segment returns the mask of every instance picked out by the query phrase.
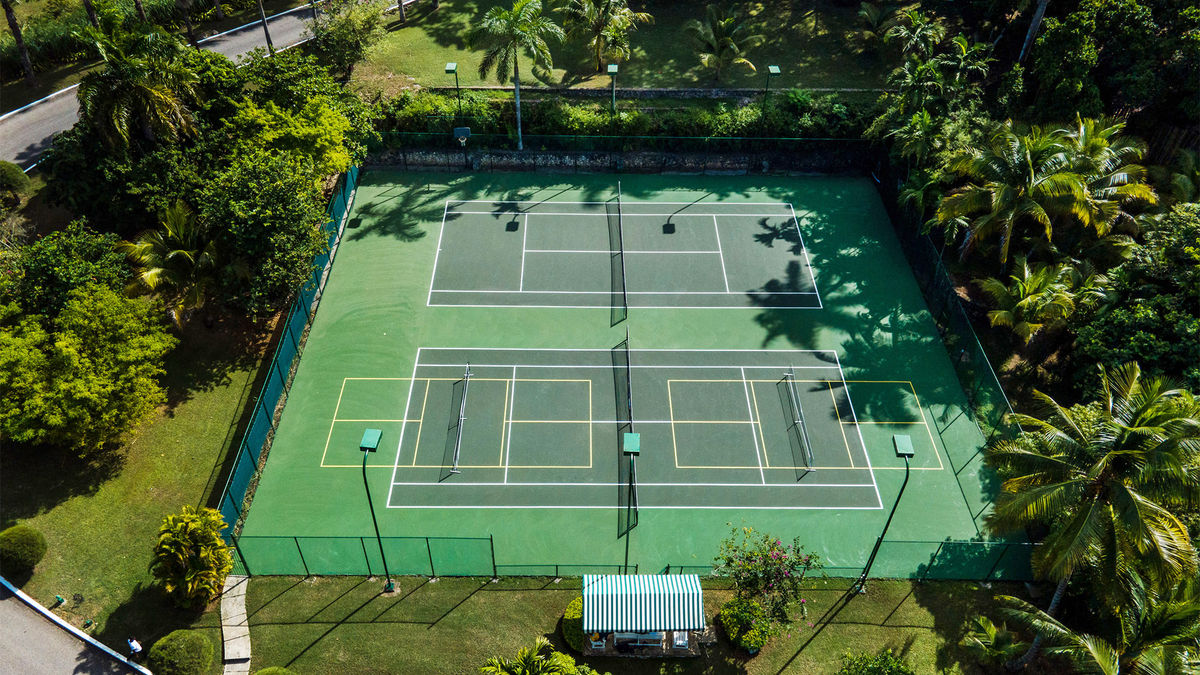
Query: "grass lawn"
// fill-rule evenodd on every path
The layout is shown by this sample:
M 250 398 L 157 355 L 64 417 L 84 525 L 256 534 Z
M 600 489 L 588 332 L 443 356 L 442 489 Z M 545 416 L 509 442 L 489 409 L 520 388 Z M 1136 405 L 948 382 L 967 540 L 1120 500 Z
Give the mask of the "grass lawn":
M 738 4 L 748 13 L 753 32 L 766 35 L 766 43 L 748 55 L 760 70 L 756 74 L 737 68 L 723 79 L 722 86 L 763 87 L 766 64 L 781 65 L 782 73 L 773 87 L 882 87 L 888 67 L 882 59 L 856 53 L 845 36 L 855 25 L 856 6 L 823 3 L 818 11 L 811 4 L 782 0 L 760 0 Z M 457 62 L 461 85 L 497 85 L 496 79 L 481 80 L 477 73 L 483 52 L 468 47 L 468 35 L 476 19 L 494 5 L 508 4 L 508 0 L 445 0 L 435 12 L 425 0 L 409 11 L 407 26 L 393 16 L 387 37 L 356 70 L 355 79 L 366 89 L 393 93 L 414 83 L 424 86 L 453 86 L 454 79 L 444 73 L 445 62 Z M 631 36 L 633 57 L 621 66 L 618 87 L 711 87 L 714 83 L 712 76 L 699 70 L 698 59 L 684 40 L 683 27 L 689 20 L 703 16 L 703 3 L 648 3 L 644 9 L 655 16 L 654 24 L 640 26 Z M 609 76 L 596 74 L 594 56 L 581 40 L 572 40 L 553 49 L 555 68 L 548 84 L 587 87 L 609 87 Z M 521 62 L 523 83 L 540 84 L 532 77 L 527 56 Z
M 5 80 L 0 86 L 0 114 L 19 108 L 64 88 L 78 83 L 86 73 L 97 67 L 98 62 L 61 64 L 36 73 L 37 82 L 31 86 L 23 80 L 20 72 L 5 73 Z M 258 9 L 256 4 L 249 8 L 226 14 L 225 19 L 198 23 L 194 26 L 197 40 L 239 26 L 258 19 Z M 263 7 L 268 16 L 298 6 L 306 4 L 307 0 L 263 0 Z M 26 16 L 31 16 L 44 9 L 45 0 L 27 0 L 13 7 L 22 23 Z M 9 33 L 6 21 L 0 24 L 0 35 Z
M 382 580 L 346 577 L 257 577 L 250 584 L 246 601 L 254 647 L 253 669 L 281 665 L 302 672 L 405 673 L 471 673 L 493 654 L 510 656 L 542 634 L 560 649 L 566 649 L 557 632 L 562 609 L 579 593 L 580 579 L 506 578 L 496 583 L 476 578 L 444 578 L 436 582 L 410 577 L 399 578 L 396 595 L 381 596 Z M 733 651 L 724 637 L 705 657 L 685 660 L 588 659 L 589 666 L 616 673 L 833 673 L 847 651 L 876 651 L 889 647 L 904 655 L 916 673 L 976 673 L 956 645 L 966 620 L 990 606 L 993 592 L 1017 593 L 1017 585 L 996 584 L 991 590 L 966 582 L 876 581 L 832 617 L 821 617 L 841 598 L 848 580 L 813 580 L 808 591 L 810 628 L 804 620 L 793 624 L 793 630 L 779 635 L 755 658 Z M 718 584 L 706 583 L 706 616 L 710 621 L 730 593 Z
M 197 319 L 167 362 L 167 403 L 124 447 L 88 462 L 69 454 L 7 447 L 0 460 L 0 529 L 20 520 L 44 532 L 50 549 L 22 590 L 49 607 L 58 593 L 68 601 L 55 611 L 79 627 L 89 618 L 96 623 L 90 631 L 106 644 L 122 647 L 127 636 L 134 635 L 147 647 L 168 631 L 189 625 L 205 629 L 220 650 L 218 613 L 179 612 L 158 592 L 147 569 L 161 518 L 185 505 L 203 505 L 223 487 L 222 463 L 230 446 L 235 443 L 244 403 L 254 392 L 254 380 L 265 339 L 260 331 L 247 326 L 217 326 L 209 330 Z

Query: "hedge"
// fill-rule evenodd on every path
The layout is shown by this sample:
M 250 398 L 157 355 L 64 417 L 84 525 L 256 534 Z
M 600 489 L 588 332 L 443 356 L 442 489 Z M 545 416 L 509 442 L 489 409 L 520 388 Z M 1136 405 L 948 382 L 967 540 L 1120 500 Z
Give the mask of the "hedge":
M 210 640 L 199 632 L 188 630 L 176 630 L 159 639 L 151 648 L 148 655 L 148 666 L 157 675 L 205 675 L 212 663 L 214 648 Z
M 563 615 L 561 632 L 566 643 L 577 652 L 582 653 L 584 638 L 582 623 L 583 605 L 583 598 L 579 596 L 572 600 L 565 610 Z
M 759 651 L 768 641 L 771 635 L 771 624 L 764 608 L 756 601 L 746 598 L 733 598 L 722 606 L 719 617 L 723 627 L 733 643 L 753 654 Z
M 0 533 L 0 574 L 7 576 L 16 576 L 32 572 L 47 550 L 46 540 L 40 531 L 26 525 L 20 524 L 8 528 Z

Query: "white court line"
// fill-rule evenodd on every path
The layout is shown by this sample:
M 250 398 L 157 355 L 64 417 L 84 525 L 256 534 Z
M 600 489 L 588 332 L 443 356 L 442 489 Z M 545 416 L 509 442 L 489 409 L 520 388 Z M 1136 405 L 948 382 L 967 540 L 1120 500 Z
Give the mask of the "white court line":
M 481 203 L 504 204 L 581 204 L 604 205 L 610 203 L 606 201 L 579 201 L 539 200 L 458 200 L 450 199 L 446 203 Z M 769 202 L 731 202 L 719 201 L 707 202 L 694 200 L 690 201 L 661 201 L 655 200 L 651 202 L 635 202 L 639 203 L 679 205 L 702 204 L 712 205 L 719 204 L 753 205 L 760 206 L 786 206 L 788 202 L 775 201 Z
M 610 370 L 612 365 L 562 364 L 515 364 L 480 364 L 478 368 L 509 368 L 518 366 L 522 368 L 537 369 L 562 369 L 560 368 Z M 663 369 L 734 370 L 740 367 L 736 365 L 716 365 L 710 366 L 688 365 L 631 365 L 631 369 Z M 461 363 L 424 363 L 421 367 L 461 367 Z M 800 366 L 795 369 L 830 370 L 836 370 L 834 366 Z M 778 368 L 778 366 L 753 366 L 749 368 L 764 370 Z
M 791 204 L 789 201 L 788 206 L 791 211 L 792 217 L 807 265 L 814 287 L 814 291 L 817 296 L 819 308 L 823 308 L 823 302 L 819 293 L 819 287 L 815 278 L 815 272 L 808 252 L 808 248 L 803 239 L 803 236 L 799 226 L 799 221 Z
M 438 268 L 438 260 L 442 246 L 442 240 L 445 229 L 446 216 L 448 212 L 448 201 L 444 208 L 442 222 L 440 227 L 438 240 L 433 267 L 433 270 L 431 274 L 430 289 L 427 299 L 427 306 L 430 306 L 435 286 L 436 273 Z
M 819 483 L 795 482 L 758 484 L 745 482 L 707 483 L 646 483 L 639 481 L 637 487 L 672 487 L 676 488 L 711 487 L 777 488 L 783 490 L 792 490 L 799 486 L 833 488 L 853 487 L 869 488 L 874 487 L 874 483 Z M 395 484 L 411 486 L 468 487 L 488 486 L 493 487 L 511 486 L 522 487 L 588 487 L 605 488 L 623 486 L 627 484 L 615 482 L 599 482 L 593 483 L 579 482 L 442 482 L 423 481 L 425 482 L 401 482 Z
M 512 432 L 513 415 L 515 408 L 515 400 L 517 367 L 515 364 L 512 368 L 512 379 L 511 394 L 509 398 L 509 407 L 507 423 L 507 432 L 504 451 L 505 456 L 504 461 L 504 484 L 508 484 L 508 478 Z
M 639 510 L 699 510 L 703 511 L 714 510 L 772 510 L 832 510 L 836 511 L 855 510 L 879 510 L 880 507 L 842 506 L 782 506 L 778 505 L 760 506 L 749 506 L 745 505 L 731 506 L 700 506 L 684 505 L 656 506 L 639 504 Z M 444 505 L 415 504 L 417 505 L 407 505 L 389 506 L 389 508 L 418 509 L 479 509 L 483 510 L 498 509 L 557 509 L 588 510 L 613 510 L 614 506 L 542 505 Z
M 590 249 L 586 250 L 578 249 L 528 249 L 527 252 L 532 253 L 590 253 L 614 255 L 619 253 L 630 254 L 716 254 L 721 252 L 717 250 L 630 250 L 620 251 L 600 250 Z
M 718 248 L 718 252 L 720 256 L 720 261 L 725 289 L 726 294 L 730 292 L 730 291 L 725 262 L 723 255 L 723 250 L 720 241 L 720 236 L 718 223 L 716 215 L 713 215 L 713 219 L 714 231 Z
M 851 398 L 848 385 L 845 380 L 844 371 L 840 363 L 840 359 L 834 351 L 835 360 L 837 358 L 837 367 L 842 377 L 843 386 L 846 393 L 847 400 L 851 408 L 851 412 L 864 454 L 873 483 L 875 483 L 875 491 L 880 509 L 883 509 L 882 499 L 880 495 L 878 486 L 865 441 L 862 436 L 862 426 L 858 423 L 856 410 Z
M 712 349 L 700 348 L 631 348 L 629 352 L 696 352 L 776 354 L 793 353 L 824 354 L 832 354 L 836 356 L 836 351 L 827 349 L 765 349 L 719 348 Z M 609 353 L 613 350 L 607 348 L 547 348 L 493 347 L 420 347 L 417 351 L 502 351 L 525 352 L 584 352 Z M 826 367 L 840 367 L 840 364 L 830 364 Z M 519 364 L 523 367 L 528 364 Z M 736 368 L 740 366 L 730 366 Z
M 529 221 L 528 214 L 526 214 L 523 225 L 522 251 L 519 286 L 519 290 L 523 291 L 523 284 L 527 249 L 526 246 Z
M 749 385 L 746 379 L 744 368 L 739 368 L 742 378 L 748 411 L 751 422 L 751 434 L 753 439 L 760 476 L 763 484 L 766 484 L 762 455 L 760 451 L 758 436 L 755 428 L 753 424 L 754 420 L 754 413 L 750 398 Z
M 398 470 L 405 432 L 407 427 L 408 412 L 411 401 L 413 391 L 417 382 L 416 374 L 418 365 L 420 361 L 422 347 L 418 347 L 410 381 L 410 386 L 402 416 L 406 421 L 402 423 L 393 470 L 387 501 L 387 507 L 391 509 L 391 500 Z M 414 463 L 415 457 L 416 450 L 414 450 Z
M 474 211 L 456 210 L 449 213 L 456 215 L 486 215 L 507 217 L 517 215 L 523 215 L 583 218 L 607 218 L 607 214 L 602 212 L 562 212 L 540 211 Z M 665 212 L 661 213 L 624 213 L 622 218 L 673 218 L 694 217 L 699 218 L 711 216 L 716 217 L 769 217 L 788 218 L 788 214 L 783 212 L 777 213 L 701 213 L 695 212 L 673 213 Z
M 576 291 L 540 290 L 474 289 L 436 289 L 436 293 L 472 293 L 499 294 L 503 293 L 552 294 L 611 295 L 611 291 Z M 757 292 L 755 291 L 641 291 L 628 291 L 629 295 L 741 295 Z M 772 292 L 771 295 L 818 295 L 814 292 L 794 291 L 785 291 L 781 292 Z M 517 307 L 523 307 L 528 305 L 513 305 Z
M 600 310 L 609 311 L 609 305 L 545 305 L 521 303 L 517 304 L 479 304 L 457 303 L 426 303 L 430 307 L 481 308 L 569 309 Z M 761 311 L 762 307 L 746 305 L 632 305 L 638 309 L 700 310 Z M 775 307 L 774 310 L 794 310 L 801 311 L 822 309 L 818 306 L 797 306 L 789 306 Z

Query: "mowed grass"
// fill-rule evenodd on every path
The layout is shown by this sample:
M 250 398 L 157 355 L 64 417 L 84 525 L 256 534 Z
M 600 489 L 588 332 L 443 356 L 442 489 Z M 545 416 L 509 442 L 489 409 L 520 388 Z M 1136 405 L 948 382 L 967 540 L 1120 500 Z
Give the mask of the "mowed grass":
M 49 545 L 47 554 L 22 589 L 43 604 L 52 606 L 56 593 L 67 600 L 54 611 L 79 627 L 88 619 L 96 623 L 87 630 L 107 644 L 123 648 L 126 637 L 135 636 L 147 647 L 170 630 L 191 626 L 203 629 L 213 639 L 219 661 L 220 647 L 219 618 L 214 610 L 203 613 L 177 610 L 159 591 L 148 570 L 161 519 L 185 505 L 202 506 L 223 488 L 223 465 L 229 448 L 239 440 L 237 433 L 246 401 L 255 393 L 255 374 L 266 341 L 260 327 L 219 325 L 209 330 L 197 319 L 168 360 L 166 383 L 169 402 L 120 449 L 86 462 L 71 454 L 6 448 L 0 459 L 0 528 L 22 521 L 44 532 Z
M 890 65 L 887 59 L 859 53 L 845 37 L 854 27 L 857 6 L 804 3 L 782 0 L 761 0 L 739 4 L 754 32 L 764 35 L 767 42 L 747 55 L 758 68 L 757 74 L 736 66 L 721 80 L 720 87 L 763 87 L 767 64 L 780 65 L 782 73 L 772 87 L 843 88 L 881 88 Z M 387 37 L 373 49 L 367 60 L 356 69 L 355 79 L 364 89 L 391 93 L 415 83 L 424 86 L 454 86 L 454 77 L 443 72 L 446 62 L 457 62 L 460 85 L 497 85 L 494 75 L 481 80 L 478 71 L 483 51 L 470 47 L 469 34 L 480 18 L 493 6 L 512 4 L 507 0 L 445 0 L 436 12 L 426 0 L 409 10 L 407 25 L 392 15 Z M 645 7 L 634 1 L 634 8 L 652 13 L 655 23 L 639 26 L 631 36 L 633 57 L 620 65 L 618 87 L 659 87 L 678 88 L 711 87 L 716 84 L 711 74 L 700 69 L 698 58 L 684 36 L 684 26 L 689 20 L 703 17 L 704 3 L 651 3 Z M 522 84 L 589 87 L 608 87 L 611 81 L 607 74 L 596 74 L 595 58 L 582 39 L 573 39 L 553 49 L 554 71 L 544 84 L 533 77 L 527 56 L 521 59 Z M 551 14 L 557 23 L 562 21 L 561 15 Z
M 248 585 L 247 608 L 254 647 L 253 669 L 282 665 L 300 672 L 410 673 L 472 673 L 492 655 L 512 656 L 539 636 L 549 637 L 557 649 L 566 650 L 557 630 L 563 609 L 579 592 L 580 579 L 505 578 L 495 583 L 479 578 L 400 578 L 394 595 L 382 595 L 382 579 L 339 577 L 257 577 Z M 627 659 L 586 659 L 587 663 L 603 672 L 642 674 L 758 673 L 836 673 L 844 653 L 890 648 L 904 655 L 916 673 L 973 673 L 975 668 L 956 646 L 966 620 L 991 606 L 992 592 L 1015 593 L 1017 586 L 997 584 L 993 590 L 965 582 L 873 581 L 865 595 L 855 595 L 839 612 L 832 612 L 850 581 L 841 579 L 811 581 L 808 595 L 809 619 L 796 621 L 755 657 L 733 650 L 718 628 L 719 644 L 700 658 L 663 660 Z M 731 592 L 721 582 L 705 582 L 705 615 L 710 622 Z

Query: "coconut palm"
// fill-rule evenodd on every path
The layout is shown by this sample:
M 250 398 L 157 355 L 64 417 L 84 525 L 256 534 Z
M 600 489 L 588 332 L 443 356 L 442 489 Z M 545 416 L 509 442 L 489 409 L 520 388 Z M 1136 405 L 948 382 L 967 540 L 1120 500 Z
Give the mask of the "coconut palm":
M 186 204 L 180 201 L 166 210 L 160 217 L 160 228 L 141 233 L 133 242 L 123 241 L 118 244 L 118 250 L 126 254 L 134 268 L 135 275 L 128 289 L 131 294 L 150 293 L 163 300 L 172 319 L 180 327 L 191 312 L 202 307 L 218 285 L 222 274 L 228 272 L 244 274 L 244 265 L 237 263 L 230 265 L 228 269 L 222 267 L 216 243 Z
M 30 84 L 34 84 L 36 81 L 29 54 L 20 25 L 17 20 L 13 6 L 18 0 L 0 0 L 0 4 L 5 14 L 6 20 L 18 51 L 25 80 Z
M 1180 148 L 1176 152 L 1170 165 L 1151 167 L 1150 172 L 1163 197 L 1163 206 L 1169 207 L 1179 203 L 1190 202 L 1200 202 L 1200 155 L 1196 151 Z
M 945 27 L 935 19 L 917 10 L 909 10 L 900 15 L 885 35 L 886 41 L 898 43 L 905 55 L 916 55 L 926 59 L 931 58 L 937 45 L 941 42 L 945 35 Z
M 545 637 L 538 637 L 533 646 L 522 648 L 514 659 L 507 659 L 499 657 L 493 657 L 479 670 L 489 675 L 565 675 L 575 670 L 565 668 L 563 663 L 551 657 L 551 643 Z
M 197 76 L 181 64 L 178 57 L 183 47 L 174 36 L 139 26 L 128 32 L 118 26 L 109 26 L 106 31 L 88 30 L 101 58 L 103 67 L 88 73 L 80 82 L 77 94 L 81 119 L 96 129 L 103 140 L 113 148 L 127 149 L 133 139 L 139 137 L 149 142 L 194 134 L 194 120 L 188 105 L 195 97 Z
M 756 72 L 755 65 L 744 55 L 750 50 L 762 44 L 765 38 L 761 35 L 751 33 L 752 29 L 742 22 L 741 17 L 733 10 L 717 4 L 708 4 L 706 8 L 704 20 L 692 20 L 685 25 L 685 32 L 693 42 L 703 68 L 713 72 L 715 81 L 719 83 L 724 73 L 734 66 L 743 66 L 751 72 Z
M 918 114 L 926 109 L 930 104 L 943 96 L 945 89 L 944 74 L 936 61 L 910 56 L 901 67 L 889 74 L 889 83 L 898 88 L 901 96 L 900 108 L 902 112 L 914 111 Z
M 1140 580 L 1133 585 L 1127 599 L 1113 614 L 1107 623 L 1112 629 L 1102 636 L 1077 633 L 1056 619 L 1027 602 L 1009 595 L 996 598 L 1002 606 L 1001 612 L 1012 622 L 1029 630 L 1042 639 L 1049 654 L 1065 657 L 1075 663 L 1081 672 L 1098 672 L 1107 675 L 1130 673 L 1165 675 L 1197 672 L 1200 662 L 1200 597 L 1195 580 L 1190 580 L 1158 592 Z
M 1171 511 L 1196 508 L 1200 501 L 1200 472 L 1194 470 L 1200 460 L 1200 401 L 1165 377 L 1143 376 L 1136 362 L 1110 370 L 1100 367 L 1102 395 L 1098 402 L 1066 408 L 1039 391 L 1034 394 L 1039 406 L 1035 415 L 1015 414 L 1011 417 L 1027 432 L 1020 438 L 996 441 L 987 449 L 987 459 L 1007 476 L 987 525 L 995 533 L 1017 532 L 1036 524 L 1049 524 L 1051 530 L 1032 557 L 1033 570 L 1038 576 L 1059 582 L 1046 613 L 1053 617 L 1071 576 L 1084 568 L 1098 576 L 1101 600 L 1110 607 L 1119 606 L 1122 593 L 1134 587 L 1133 569 L 1162 588 L 1197 572 L 1197 554 L 1186 527 Z M 1031 662 L 1045 637 L 1039 634 L 1019 665 Z
M 913 114 L 908 124 L 897 128 L 887 135 L 895 138 L 895 147 L 901 157 L 915 159 L 918 165 L 923 165 L 930 154 L 940 149 L 942 144 L 942 139 L 939 128 L 932 115 L 926 109 L 921 109 Z
M 1067 318 L 1075 310 L 1075 300 L 1071 285 L 1071 273 L 1061 264 L 1031 265 L 1022 257 L 1017 257 L 1013 270 L 1007 283 L 995 278 L 987 278 L 976 282 L 997 308 L 988 312 L 990 325 L 1007 327 L 1026 344 L 1047 325 Z
M 543 4 L 538 0 L 515 0 L 512 8 L 494 7 L 488 10 L 471 36 L 471 44 L 482 46 L 486 49 L 479 68 L 480 78 L 486 78 L 494 69 L 497 79 L 502 83 L 506 82 L 511 69 L 514 84 L 518 150 L 523 149 L 521 122 L 519 56 L 523 53 L 530 55 L 533 60 L 535 74 L 539 69 L 547 71 L 553 66 L 548 43 L 563 41 L 564 31 L 548 17 L 542 14 Z
M 885 35 L 891 28 L 896 19 L 896 11 L 891 5 L 879 5 L 869 2 L 862 2 L 857 13 L 858 27 L 848 36 L 853 40 L 859 43 L 864 51 L 876 54 L 885 41 Z
M 1093 229 L 1101 236 L 1108 234 L 1117 225 L 1133 226 L 1134 218 L 1126 209 L 1133 204 L 1151 205 L 1157 203 L 1157 196 L 1153 188 L 1145 182 L 1148 171 L 1138 163 L 1146 152 L 1145 144 L 1138 139 L 1119 135 L 1126 125 L 1122 122 L 1106 119 L 1079 118 L 1073 126 L 1060 130 L 1074 171 L 1085 177 L 1089 205 L 1080 218 L 1081 223 Z
M 619 61 L 628 59 L 631 53 L 628 35 L 640 23 L 653 23 L 653 18 L 649 13 L 635 12 L 628 7 L 627 0 L 571 0 L 563 9 L 568 36 L 585 36 L 595 55 L 596 73 L 601 72 L 604 59 Z
M 946 68 L 954 74 L 953 83 L 958 86 L 964 79 L 968 79 L 973 76 L 981 77 L 987 74 L 989 63 L 993 60 L 990 55 L 990 47 L 982 43 L 971 43 L 965 36 L 959 35 L 951 39 L 947 47 L 948 51 L 935 58 L 939 65 Z
M 936 213 L 939 221 L 946 222 L 956 218 L 968 218 L 971 224 L 962 250 L 965 256 L 982 241 L 996 237 L 1000 239 L 998 256 L 1001 263 L 1006 263 L 1013 238 L 1022 226 L 1040 226 L 1047 242 L 1052 239 L 1055 216 L 1067 214 L 1085 219 L 1091 207 L 1085 177 L 1072 169 L 1063 132 L 1045 131 L 1035 126 L 1024 133 L 1006 121 L 993 131 L 984 147 L 971 149 L 951 159 L 947 165 L 950 170 L 967 178 L 969 182 L 943 198 Z
M 1018 639 L 1017 635 L 1011 631 L 1003 624 L 997 626 L 986 616 L 978 616 L 971 621 L 966 634 L 959 644 L 977 661 L 986 664 L 997 664 L 1006 662 L 1018 657 L 1027 650 L 1028 644 Z

